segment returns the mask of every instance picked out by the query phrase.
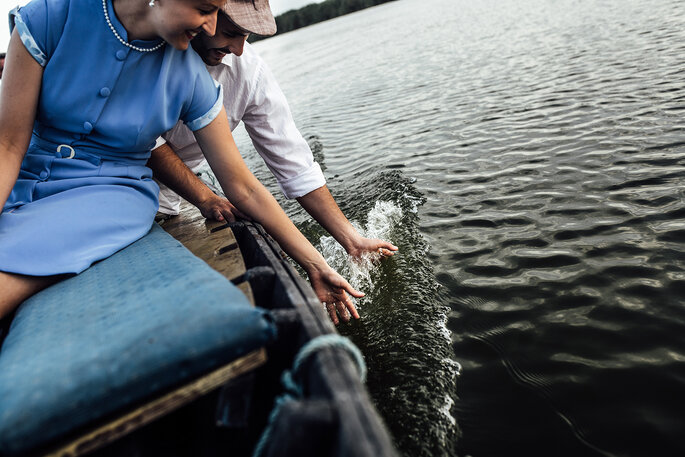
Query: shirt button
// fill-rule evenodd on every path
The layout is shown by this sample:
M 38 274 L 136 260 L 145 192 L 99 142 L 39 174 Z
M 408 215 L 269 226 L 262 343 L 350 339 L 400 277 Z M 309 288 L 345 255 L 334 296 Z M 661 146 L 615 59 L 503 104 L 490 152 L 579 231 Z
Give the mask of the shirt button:
M 107 87 L 103 87 L 99 92 L 102 97 L 107 97 L 109 96 L 111 92 L 109 88 Z
M 47 179 L 49 175 L 48 171 L 44 170 L 40 172 L 40 178 L 43 180 Z
M 115 55 L 117 59 L 121 61 L 125 60 L 125 59 L 127 55 L 126 51 L 122 50 L 118 50 Z
M 91 123 L 86 121 L 85 123 L 84 121 L 83 127 L 88 133 L 92 131 L 93 127 Z

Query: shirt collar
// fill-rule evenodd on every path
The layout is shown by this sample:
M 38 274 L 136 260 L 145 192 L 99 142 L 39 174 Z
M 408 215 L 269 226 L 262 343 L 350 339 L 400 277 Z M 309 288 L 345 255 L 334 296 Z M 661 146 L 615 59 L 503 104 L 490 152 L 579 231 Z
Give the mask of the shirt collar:
M 222 59 L 221 63 L 225 65 L 230 67 L 232 66 L 234 62 L 234 58 L 236 58 L 238 57 L 231 53 L 229 54 L 228 54 Z

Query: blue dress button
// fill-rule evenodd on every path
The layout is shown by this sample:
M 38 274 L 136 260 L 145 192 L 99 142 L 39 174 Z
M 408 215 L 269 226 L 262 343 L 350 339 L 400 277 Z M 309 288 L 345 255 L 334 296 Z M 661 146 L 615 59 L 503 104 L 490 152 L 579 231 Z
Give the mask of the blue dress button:
M 40 178 L 44 180 L 48 178 L 49 174 L 48 171 L 44 170 L 40 172 Z
M 93 127 L 91 123 L 86 121 L 85 123 L 84 121 L 83 127 L 86 131 L 87 132 L 91 132 L 93 128 Z
M 108 97 L 110 94 L 111 93 L 109 88 L 107 87 L 103 87 L 99 92 L 102 97 Z
M 116 52 L 115 56 L 118 60 L 122 61 L 125 60 L 126 56 L 127 56 L 127 52 L 123 50 L 120 50 Z

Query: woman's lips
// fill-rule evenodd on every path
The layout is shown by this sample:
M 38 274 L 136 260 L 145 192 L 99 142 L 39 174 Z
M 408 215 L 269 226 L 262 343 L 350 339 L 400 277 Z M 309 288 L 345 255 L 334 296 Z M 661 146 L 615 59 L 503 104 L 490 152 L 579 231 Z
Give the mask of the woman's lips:
M 199 32 L 193 31 L 186 31 L 185 33 L 188 40 L 192 40 L 198 33 Z

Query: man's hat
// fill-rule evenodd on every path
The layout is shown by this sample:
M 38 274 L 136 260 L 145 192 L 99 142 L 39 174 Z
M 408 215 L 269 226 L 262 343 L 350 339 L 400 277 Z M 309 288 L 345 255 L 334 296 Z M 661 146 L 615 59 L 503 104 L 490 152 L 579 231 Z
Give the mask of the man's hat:
M 221 9 L 230 19 L 234 23 L 243 29 L 249 32 L 264 36 L 268 36 L 273 35 L 276 31 L 276 24 L 270 8 L 268 0 L 228 0 Z

